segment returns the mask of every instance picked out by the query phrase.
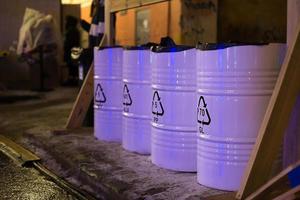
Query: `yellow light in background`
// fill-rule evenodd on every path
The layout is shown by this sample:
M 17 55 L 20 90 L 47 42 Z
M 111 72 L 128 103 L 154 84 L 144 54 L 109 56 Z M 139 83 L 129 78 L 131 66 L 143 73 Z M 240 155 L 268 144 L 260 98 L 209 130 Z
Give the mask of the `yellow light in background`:
M 90 6 L 92 1 L 93 0 L 61 0 L 62 4 L 81 4 L 81 8 L 82 7 Z

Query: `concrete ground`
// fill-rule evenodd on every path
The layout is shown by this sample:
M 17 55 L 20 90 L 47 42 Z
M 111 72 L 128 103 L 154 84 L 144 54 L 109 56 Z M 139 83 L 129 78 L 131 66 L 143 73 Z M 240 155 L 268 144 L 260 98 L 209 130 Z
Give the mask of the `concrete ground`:
M 206 199 L 211 196 L 221 194 L 225 194 L 225 192 L 214 190 L 197 184 L 196 173 L 183 173 L 162 169 L 152 164 L 150 156 L 144 156 L 125 151 L 120 144 L 113 142 L 105 142 L 96 140 L 93 136 L 93 130 L 89 128 L 83 128 L 75 131 L 59 132 L 54 132 L 40 128 L 36 128 L 27 131 L 24 135 L 23 145 L 37 153 L 44 161 L 46 166 L 64 178 L 68 180 L 82 189 L 87 191 L 100 199 L 145 199 L 149 200 L 154 199 L 184 199 L 188 200 L 199 199 Z
M 61 132 L 53 132 L 53 130 L 60 130 L 64 127 L 78 91 L 78 89 L 65 88 L 61 88 L 54 91 L 46 93 L 35 93 L 38 98 L 24 100 L 8 103 L 0 103 L 0 133 L 23 145 L 42 158 L 42 164 L 64 179 L 70 182 L 77 187 L 88 192 L 99 199 L 145 199 L 149 200 L 154 199 L 232 199 L 234 194 L 210 189 L 196 183 L 196 173 L 181 173 L 162 169 L 152 164 L 150 156 L 143 156 L 123 150 L 120 144 L 103 142 L 96 140 L 93 136 L 93 132 L 92 128 L 82 128 L 77 130 Z M 4 194 L 0 190 L 0 197 Z M 218 198 L 214 198 L 216 194 Z

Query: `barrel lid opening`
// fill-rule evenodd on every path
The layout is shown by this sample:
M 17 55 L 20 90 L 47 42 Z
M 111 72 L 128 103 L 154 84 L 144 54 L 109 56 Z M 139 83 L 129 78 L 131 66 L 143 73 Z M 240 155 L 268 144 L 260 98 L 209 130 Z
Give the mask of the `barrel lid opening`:
M 124 47 L 117 45 L 113 45 L 115 46 L 107 46 L 97 47 L 97 50 L 101 50 L 115 48 L 122 48 Z
M 203 50 L 216 50 L 225 49 L 230 47 L 239 46 L 253 46 L 251 45 L 260 46 L 267 45 L 270 43 L 201 43 L 199 42 L 196 47 L 196 49 Z
M 137 46 L 125 46 L 124 49 L 127 50 L 150 50 L 152 47 L 157 46 L 158 46 L 158 44 L 150 42 L 148 43 Z
M 175 43 L 172 39 L 173 38 L 168 37 L 164 37 L 160 39 L 162 40 L 158 46 L 153 46 L 151 49 L 151 51 L 156 53 L 171 52 L 178 52 L 187 50 L 195 48 L 193 46 L 177 45 Z
M 192 46 L 177 45 L 173 47 L 168 47 L 158 46 L 154 47 L 150 50 L 153 50 L 151 51 L 157 53 L 172 52 L 178 52 L 187 50 L 195 48 Z

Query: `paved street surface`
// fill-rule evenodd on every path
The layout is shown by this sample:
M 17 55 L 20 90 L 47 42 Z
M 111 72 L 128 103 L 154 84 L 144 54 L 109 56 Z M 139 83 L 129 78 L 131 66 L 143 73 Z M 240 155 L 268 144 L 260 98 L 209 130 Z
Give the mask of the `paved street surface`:
M 76 199 L 71 196 L 65 191 L 54 183 L 48 180 L 37 171 L 31 168 L 24 168 L 19 166 L 15 163 L 9 158 L 0 151 L 0 200 L 15 200 L 19 199 L 26 200 L 59 200 Z
M 17 92 L 13 91 L 8 91 L 0 92 L 0 134 L 4 135 L 9 138 L 17 142 L 22 138 L 22 135 L 25 130 L 39 126 L 51 128 L 53 129 L 58 128 L 63 128 L 66 123 L 67 119 L 72 107 L 78 92 L 79 88 L 58 88 L 53 91 L 49 92 L 42 92 L 20 91 Z M 31 99 L 28 97 L 32 97 Z
M 59 88 L 54 91 L 43 93 L 28 91 L 0 91 L 0 134 L 4 135 L 9 138 L 17 142 L 22 139 L 23 132 L 29 128 L 35 127 L 36 125 L 47 127 L 63 127 L 65 123 L 75 98 L 77 94 L 78 88 Z M 6 156 L 0 151 L 0 199 L 6 199 L 13 200 L 17 199 L 24 200 L 38 200 L 57 199 L 61 200 L 70 199 L 75 199 L 70 196 L 66 192 L 53 182 L 48 180 L 36 170 L 32 168 L 24 168 L 20 167 Z

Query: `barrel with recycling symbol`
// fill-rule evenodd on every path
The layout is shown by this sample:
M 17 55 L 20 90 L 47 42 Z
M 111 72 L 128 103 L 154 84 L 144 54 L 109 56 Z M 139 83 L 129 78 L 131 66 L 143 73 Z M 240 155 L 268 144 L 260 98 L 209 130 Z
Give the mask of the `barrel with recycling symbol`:
M 197 52 L 197 110 L 198 135 L 197 166 L 197 179 L 200 184 L 210 187 L 223 190 L 235 191 L 239 188 L 243 174 L 251 153 L 264 115 L 275 85 L 285 50 L 284 45 L 280 44 L 258 45 L 242 45 L 224 44 L 222 45 L 199 45 Z
M 152 92 L 151 87 L 151 76 L 150 53 L 150 47 L 142 46 L 137 47 L 128 47 L 124 49 L 123 56 L 123 125 L 123 129 L 122 146 L 127 150 L 135 152 L 142 154 L 150 154 L 151 134 L 151 112 L 150 114 L 151 106 L 151 96 Z
M 196 114 L 195 108 L 196 90 L 196 76 L 195 49 L 187 46 L 175 46 L 173 47 L 162 47 L 154 48 L 152 54 L 152 114 L 151 157 L 154 164 L 163 168 L 179 171 L 184 171 L 191 172 L 196 171 L 196 153 L 197 141 L 196 143 L 197 126 L 195 118 Z
M 116 46 L 111 47 L 100 47 L 102 48 L 95 47 L 94 52 L 94 134 L 96 138 L 100 140 L 121 142 L 122 138 L 122 93 L 123 86 L 122 79 L 122 61 L 123 51 L 122 47 Z

